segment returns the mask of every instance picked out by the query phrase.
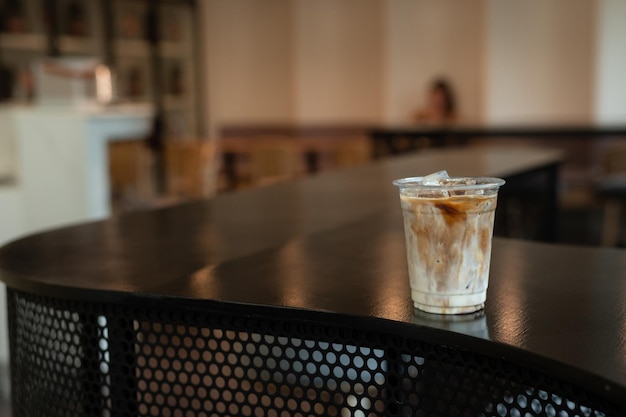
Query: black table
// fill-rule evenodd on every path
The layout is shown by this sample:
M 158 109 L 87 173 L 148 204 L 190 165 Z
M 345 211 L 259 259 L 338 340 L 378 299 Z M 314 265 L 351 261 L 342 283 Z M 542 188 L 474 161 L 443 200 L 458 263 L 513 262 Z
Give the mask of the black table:
M 448 319 L 414 312 L 410 300 L 400 211 L 396 191 L 389 185 L 392 178 L 432 171 L 444 161 L 454 174 L 510 176 L 555 163 L 555 153 L 530 149 L 506 160 L 493 157 L 500 151 L 464 155 L 445 151 L 413 156 L 291 183 L 229 195 L 220 198 L 43 233 L 9 244 L 0 250 L 0 276 L 8 285 L 14 415 L 91 416 L 327 415 L 518 416 L 626 415 L 626 352 L 623 335 L 626 322 L 626 253 L 616 250 L 564 247 L 499 238 L 494 241 L 491 281 L 485 313 Z
M 369 134 L 373 147 L 375 156 L 393 155 L 432 146 L 437 147 L 464 144 L 471 138 L 544 138 L 552 139 L 559 138 L 592 140 L 601 137 L 626 137 L 626 124 L 561 124 L 555 123 L 531 124 L 461 124 L 386 126 L 376 127 L 369 130 Z

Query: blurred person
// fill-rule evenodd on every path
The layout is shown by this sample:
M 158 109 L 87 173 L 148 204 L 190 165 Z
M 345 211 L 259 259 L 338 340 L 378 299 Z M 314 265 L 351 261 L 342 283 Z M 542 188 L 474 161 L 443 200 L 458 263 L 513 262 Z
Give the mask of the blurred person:
M 444 78 L 436 78 L 430 85 L 427 94 L 426 101 L 426 105 L 416 113 L 415 118 L 417 122 L 439 124 L 453 122 L 457 119 L 456 104 L 455 96 L 449 82 Z

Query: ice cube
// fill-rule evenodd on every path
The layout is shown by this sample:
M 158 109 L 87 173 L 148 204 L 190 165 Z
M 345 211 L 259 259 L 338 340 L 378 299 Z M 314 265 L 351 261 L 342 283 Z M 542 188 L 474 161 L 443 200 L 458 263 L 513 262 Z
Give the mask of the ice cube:
M 476 180 L 471 178 L 447 178 L 439 180 L 441 185 L 444 186 L 457 186 L 472 185 L 476 185 Z
M 423 185 L 440 187 L 442 186 L 442 182 L 448 180 L 449 176 L 446 170 L 442 170 L 423 177 L 422 182 Z M 449 193 L 444 189 L 432 190 L 422 190 L 423 197 L 427 197 L 431 198 L 438 197 L 449 197 Z
M 446 170 L 442 170 L 437 172 L 424 176 L 422 182 L 424 185 L 431 186 L 438 186 L 442 185 L 442 181 L 447 179 L 450 177 L 449 176 Z
M 468 186 L 476 185 L 476 180 L 471 178 L 454 178 L 450 179 L 446 179 L 442 180 L 442 187 Z M 463 189 L 453 189 L 449 191 L 450 195 L 466 195 L 467 190 Z

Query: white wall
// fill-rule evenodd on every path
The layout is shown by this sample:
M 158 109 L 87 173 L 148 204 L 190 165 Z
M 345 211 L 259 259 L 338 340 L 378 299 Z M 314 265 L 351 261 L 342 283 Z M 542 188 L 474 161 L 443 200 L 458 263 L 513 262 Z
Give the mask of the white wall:
M 0 246 L 2 246 L 20 235 L 23 229 L 20 196 L 15 186 L 0 186 Z M 7 364 L 9 359 L 8 342 L 7 307 L 6 302 L 6 286 L 0 282 L 0 364 Z
M 489 81 L 487 85 L 486 113 L 489 120 L 499 122 L 556 120 L 563 121 L 587 121 L 591 118 L 593 105 L 594 50 L 596 2 L 587 0 L 488 0 L 486 34 L 487 51 L 485 79 Z
M 626 118 L 626 34 L 626 0 L 598 0 L 597 27 L 597 36 L 595 60 L 596 66 L 595 89 L 595 118 L 601 122 L 613 122 L 617 121 L 624 122 Z
M 385 120 L 392 123 L 410 122 L 418 109 L 425 104 L 425 98 L 428 85 L 435 77 L 444 76 L 450 81 L 457 96 L 459 117 L 473 121 L 482 119 L 483 110 L 484 12 L 485 4 L 484 0 L 387 0 L 385 12 L 386 39 Z
M 352 122 L 380 122 L 383 111 L 383 48 L 384 38 L 382 14 L 384 4 L 378 0 L 295 0 L 294 20 L 295 40 L 294 48 L 295 60 L 295 83 L 296 121 L 303 123 Z
M 21 235 L 24 229 L 21 194 L 19 192 L 15 183 L 0 185 L 0 247 Z M 17 178 L 19 167 L 15 156 L 16 150 L 14 125 L 6 111 L 0 111 L 0 124 L 2 131 L 0 138 L 0 176 Z M 8 363 L 9 359 L 6 290 L 6 286 L 0 282 L 0 365 Z M 3 394 L 0 388 L 0 397 Z

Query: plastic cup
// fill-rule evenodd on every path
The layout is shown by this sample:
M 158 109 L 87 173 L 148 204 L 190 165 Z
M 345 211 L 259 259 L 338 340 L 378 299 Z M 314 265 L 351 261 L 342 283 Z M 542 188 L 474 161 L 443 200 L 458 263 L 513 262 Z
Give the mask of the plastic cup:
M 498 189 L 505 181 L 498 178 L 476 177 L 440 179 L 434 186 L 432 182 L 424 185 L 424 176 L 397 180 L 392 183 L 399 187 L 404 223 L 407 258 L 412 300 L 416 308 L 426 312 L 440 314 L 462 314 L 475 312 L 484 308 L 488 283 L 494 221 Z

